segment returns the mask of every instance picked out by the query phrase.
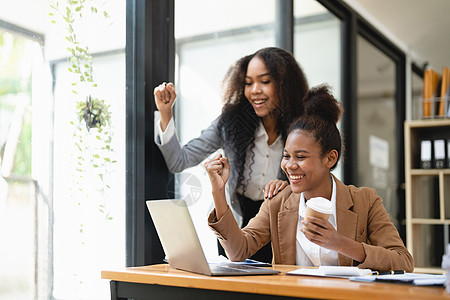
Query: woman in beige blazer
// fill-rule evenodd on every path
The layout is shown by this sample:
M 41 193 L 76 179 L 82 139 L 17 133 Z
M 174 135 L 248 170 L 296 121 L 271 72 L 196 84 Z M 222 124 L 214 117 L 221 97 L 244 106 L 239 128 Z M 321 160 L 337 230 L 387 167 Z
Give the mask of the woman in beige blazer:
M 215 206 L 208 219 L 209 225 L 215 232 L 231 260 L 238 261 L 248 258 L 271 240 L 273 253 L 273 263 L 278 264 L 355 266 L 379 270 L 398 270 L 413 271 L 413 259 L 405 247 L 398 233 L 375 190 L 344 185 L 329 172 L 336 166 L 341 154 L 341 137 L 336 125 L 342 113 L 341 107 L 325 85 L 310 90 L 305 100 L 305 114 L 292 124 L 286 142 L 281 167 L 290 181 L 290 185 L 273 198 L 265 200 L 258 214 L 241 230 L 237 224 L 225 200 L 225 184 L 229 178 L 230 166 L 227 158 L 219 156 L 205 164 L 210 178 Z M 322 197 L 332 201 L 333 213 L 327 221 L 312 217 L 304 217 L 305 203 L 313 197 Z

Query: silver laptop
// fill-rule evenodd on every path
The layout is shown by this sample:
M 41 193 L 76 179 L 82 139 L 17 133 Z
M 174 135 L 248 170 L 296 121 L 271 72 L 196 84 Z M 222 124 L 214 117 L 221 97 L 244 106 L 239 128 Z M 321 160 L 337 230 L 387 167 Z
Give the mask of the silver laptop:
M 250 275 L 277 274 L 280 272 L 275 270 L 239 264 L 227 263 L 222 263 L 208 264 L 186 204 L 183 200 L 177 200 L 170 199 L 166 200 L 152 200 L 146 201 L 148 208 L 168 261 L 171 267 L 183 270 L 212 276 L 223 275 Z

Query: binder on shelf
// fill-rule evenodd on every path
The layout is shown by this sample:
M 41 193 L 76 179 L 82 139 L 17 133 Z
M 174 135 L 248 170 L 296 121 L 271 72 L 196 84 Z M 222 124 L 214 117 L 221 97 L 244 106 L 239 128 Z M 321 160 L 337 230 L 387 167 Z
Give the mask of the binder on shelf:
M 444 139 L 438 139 L 434 140 L 434 168 L 439 169 L 445 168 L 446 160 L 447 160 L 446 156 L 445 141 Z
M 431 140 L 422 140 L 421 143 L 420 160 L 420 165 L 422 169 L 431 169 L 432 165 L 432 144 Z
M 447 140 L 447 168 L 450 169 L 450 138 L 448 139 Z

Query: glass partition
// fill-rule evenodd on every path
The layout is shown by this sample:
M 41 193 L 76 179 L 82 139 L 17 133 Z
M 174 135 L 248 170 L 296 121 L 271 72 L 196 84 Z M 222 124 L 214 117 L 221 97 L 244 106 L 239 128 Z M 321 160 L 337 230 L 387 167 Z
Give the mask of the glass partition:
M 221 93 L 221 82 L 227 70 L 236 60 L 261 48 L 275 45 L 274 21 L 275 17 L 275 0 L 229 1 L 210 1 L 206 0 L 186 1 L 175 0 L 176 73 L 176 78 L 175 82 L 178 98 L 175 105 L 175 121 L 181 144 L 186 143 L 200 134 L 201 130 L 206 129 L 214 119 L 220 115 L 222 106 Z M 206 255 L 211 256 L 217 256 L 217 239 L 207 225 L 206 219 L 213 206 L 209 179 L 201 163 L 175 176 L 175 195 L 183 198 L 194 190 L 197 192 L 191 196 L 192 201 L 189 208 Z
M 396 79 L 395 62 L 361 36 L 358 36 L 357 41 L 357 113 L 358 122 L 357 133 L 357 140 L 358 156 L 357 160 L 358 170 L 358 185 L 376 188 L 378 194 L 384 201 L 384 205 L 389 213 L 394 224 L 399 228 L 400 223 L 397 219 L 399 202 L 397 193 L 398 185 L 397 181 L 398 175 L 397 162 L 398 156 L 396 129 L 397 120 L 395 95 L 396 91 L 395 80 Z
M 423 78 L 417 74 L 413 71 L 411 73 L 411 98 L 412 102 L 411 109 L 411 117 L 413 120 L 417 120 L 422 118 L 422 109 L 421 109 L 423 93 Z
M 35 236 L 36 232 L 35 219 L 36 208 L 39 191 L 32 176 L 32 144 L 33 106 L 32 91 L 33 81 L 43 73 L 33 71 L 33 66 L 42 64 L 42 52 L 37 42 L 31 40 L 31 39 L 0 28 L 0 92 L 0 244 L 0 295 L 0 299 L 31 299 L 34 295 L 34 267 L 36 262 L 35 249 Z
M 96 299 L 107 299 L 109 295 L 109 283 L 101 279 L 99 273 L 104 268 L 125 267 L 125 114 L 125 53 L 118 54 L 94 57 L 99 92 L 110 107 L 112 120 L 111 133 L 111 151 L 108 155 L 102 147 L 106 146 L 98 139 L 98 133 L 94 128 L 89 132 L 83 130 L 82 136 L 77 134 L 78 129 L 71 124 L 77 116 L 74 112 L 75 105 L 71 90 L 66 88 L 72 82 L 67 71 L 68 65 L 65 61 L 55 65 L 55 86 L 53 167 L 54 177 L 53 206 L 54 216 L 53 231 L 54 247 L 53 252 L 54 292 L 55 298 L 67 298 L 71 295 L 80 295 L 86 297 L 95 295 Z M 82 138 L 85 146 L 80 152 L 76 143 L 76 138 Z M 110 165 L 99 165 L 106 158 L 116 162 Z M 80 159 L 88 163 L 80 166 Z
M 294 53 L 297 60 L 302 67 L 307 77 L 310 87 L 322 84 L 326 84 L 330 86 L 332 92 L 336 99 L 341 100 L 342 56 L 341 50 L 342 39 L 341 30 L 342 24 L 341 20 L 328 11 L 328 10 L 316 1 L 312 0 L 294 0 Z M 340 180 L 342 176 L 341 161 L 333 172 Z
M 0 112 L 0 241 L 7 246 L 0 248 L 0 299 L 110 299 L 109 283 L 100 279 L 101 269 L 125 266 L 125 19 L 125 1 L 89 2 L 89 13 L 84 14 L 73 28 L 81 42 L 75 48 L 67 24 L 52 7 L 57 1 L 31 1 L 18 0 L 0 9 Z M 103 100 L 111 113 L 111 126 L 87 129 L 84 116 L 77 104 L 90 94 Z M 80 62 L 71 60 L 67 47 L 77 52 L 86 45 L 89 53 L 81 53 L 88 59 L 78 69 L 73 66 Z M 76 5 L 77 1 L 58 1 L 67 16 L 65 5 Z M 81 88 L 82 75 L 92 85 L 88 88 Z M 72 18 L 80 10 L 72 6 Z M 97 116 L 96 108 L 91 106 L 90 112 Z M 90 64 L 92 55 L 92 68 L 81 69 Z

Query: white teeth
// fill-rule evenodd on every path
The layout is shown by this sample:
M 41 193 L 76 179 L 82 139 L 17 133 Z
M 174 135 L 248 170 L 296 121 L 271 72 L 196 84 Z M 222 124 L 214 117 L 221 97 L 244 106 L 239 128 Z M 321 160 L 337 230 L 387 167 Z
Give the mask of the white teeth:
M 265 102 L 265 100 L 254 100 L 253 102 L 256 104 L 261 104 Z
M 294 180 L 302 179 L 304 176 L 305 175 L 290 175 L 290 178 Z

